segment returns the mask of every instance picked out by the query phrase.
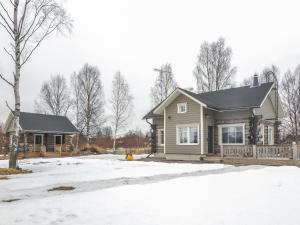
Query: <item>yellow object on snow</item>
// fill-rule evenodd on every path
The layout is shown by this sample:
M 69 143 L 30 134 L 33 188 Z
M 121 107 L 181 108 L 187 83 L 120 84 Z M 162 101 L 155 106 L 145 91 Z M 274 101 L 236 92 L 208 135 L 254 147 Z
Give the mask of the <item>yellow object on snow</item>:
M 131 161 L 134 159 L 132 154 L 130 153 L 126 155 L 126 160 Z

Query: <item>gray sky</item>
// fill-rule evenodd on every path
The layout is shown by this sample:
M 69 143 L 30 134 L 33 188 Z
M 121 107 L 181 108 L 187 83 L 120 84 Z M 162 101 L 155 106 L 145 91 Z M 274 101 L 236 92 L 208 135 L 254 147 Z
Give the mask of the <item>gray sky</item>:
M 101 72 L 106 98 L 109 98 L 112 76 L 119 69 L 129 82 L 134 96 L 135 112 L 130 127 L 134 128 L 138 126 L 144 129 L 148 126 L 140 119 L 150 108 L 149 92 L 157 74 L 153 71 L 153 67 L 158 67 L 163 63 L 168 62 L 172 64 L 175 77 L 181 87 L 195 87 L 196 83 L 192 74 L 200 46 L 203 41 L 216 41 L 220 35 L 225 37 L 227 43 L 233 50 L 233 63 L 238 69 L 235 80 L 238 82 L 272 64 L 278 65 L 282 74 L 289 68 L 294 69 L 300 62 L 300 33 L 299 26 L 300 16 L 299 12 L 300 2 L 288 0 L 280 1 L 253 0 L 247 1 L 234 0 L 220 1 L 208 0 L 204 1 L 196 0 L 192 1 L 156 0 L 147 1 L 137 0 L 111 0 L 107 1 L 91 0 L 68 0 L 67 7 L 74 21 L 74 31 L 72 35 L 65 37 L 54 35 L 49 39 L 45 41 L 22 71 L 21 83 L 22 111 L 33 111 L 33 101 L 38 95 L 42 82 L 49 79 L 50 75 L 62 74 L 69 79 L 71 73 L 80 69 L 85 62 L 98 66 Z M 8 113 L 5 103 L 6 99 L 13 105 L 13 93 L 6 84 L 0 81 L 0 121 L 4 121 Z M 7 35 L 0 29 L 0 71 L 10 75 L 13 67 L 7 56 L 2 49 L 7 43 Z

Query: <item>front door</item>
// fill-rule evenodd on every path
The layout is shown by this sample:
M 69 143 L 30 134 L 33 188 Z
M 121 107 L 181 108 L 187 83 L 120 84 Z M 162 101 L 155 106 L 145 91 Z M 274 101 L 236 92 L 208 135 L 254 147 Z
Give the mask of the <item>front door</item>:
M 213 149 L 213 126 L 208 126 L 208 153 L 211 154 L 214 152 Z

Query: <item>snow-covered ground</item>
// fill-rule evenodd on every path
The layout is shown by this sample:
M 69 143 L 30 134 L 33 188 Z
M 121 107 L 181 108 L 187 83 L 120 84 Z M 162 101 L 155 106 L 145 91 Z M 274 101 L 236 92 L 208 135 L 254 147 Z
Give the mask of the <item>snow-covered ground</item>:
M 138 225 L 162 224 L 179 225 L 213 224 L 232 225 L 275 225 L 300 224 L 300 218 L 296 212 L 300 201 L 300 169 L 296 167 L 269 167 L 259 166 L 237 167 L 212 164 L 165 163 L 136 161 L 130 162 L 122 160 L 123 156 L 102 155 L 85 157 L 46 159 L 27 159 L 20 162 L 21 167 L 33 169 L 34 173 L 30 174 L 10 176 L 10 180 L 0 181 L 0 224 L 44 224 L 57 224 Z M 48 192 L 47 189 L 61 185 L 74 186 L 76 190 L 64 192 Z M 1 201 L 16 198 L 22 199 L 8 204 Z M 0 161 L 0 168 L 6 165 L 7 161 Z

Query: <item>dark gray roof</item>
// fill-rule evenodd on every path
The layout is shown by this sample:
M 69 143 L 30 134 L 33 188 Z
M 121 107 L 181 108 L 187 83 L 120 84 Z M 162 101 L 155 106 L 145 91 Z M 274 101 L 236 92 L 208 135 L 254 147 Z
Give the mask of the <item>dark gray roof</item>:
M 179 88 L 183 91 L 194 98 L 202 102 L 212 109 L 221 110 L 231 110 L 238 109 L 255 108 L 259 107 L 266 96 L 269 92 L 274 83 L 270 82 L 268 83 L 264 83 L 259 86 L 255 87 L 247 86 L 240 87 L 227 89 L 218 91 L 208 92 L 197 94 L 187 90 Z M 144 117 L 144 119 L 149 118 L 156 116 L 153 112 L 160 105 L 158 105 L 147 114 Z
M 73 125 L 67 117 L 63 116 L 48 115 L 42 114 L 33 113 L 21 112 L 20 117 L 20 125 L 23 131 L 35 131 L 47 133 L 78 133 L 78 131 L 74 125 Z

